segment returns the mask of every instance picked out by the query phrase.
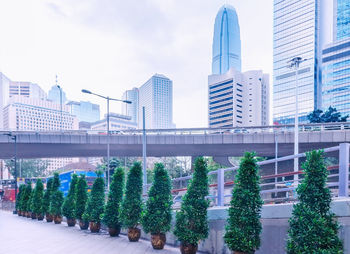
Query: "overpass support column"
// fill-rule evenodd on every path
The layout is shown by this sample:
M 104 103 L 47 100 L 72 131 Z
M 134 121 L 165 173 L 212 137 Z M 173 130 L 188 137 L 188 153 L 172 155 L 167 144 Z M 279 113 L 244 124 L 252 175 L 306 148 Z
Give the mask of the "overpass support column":
M 217 178 L 217 206 L 224 206 L 224 169 L 218 169 Z
M 338 196 L 341 197 L 348 197 L 349 193 L 349 152 L 350 144 L 348 143 L 341 143 L 339 147 L 339 192 Z

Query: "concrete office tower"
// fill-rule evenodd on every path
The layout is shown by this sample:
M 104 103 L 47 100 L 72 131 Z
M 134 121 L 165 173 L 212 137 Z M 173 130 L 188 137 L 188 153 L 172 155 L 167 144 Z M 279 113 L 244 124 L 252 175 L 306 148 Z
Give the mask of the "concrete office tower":
M 60 104 L 60 89 L 55 85 L 53 86 L 52 86 L 48 93 L 48 95 L 47 99 L 50 100 L 55 103 Z M 64 92 L 62 88 L 62 104 L 65 104 L 67 100 L 65 92 Z
M 9 97 L 9 93 L 10 79 L 5 76 L 1 71 L 0 73 L 0 130 L 4 130 L 4 126 L 3 121 L 4 123 L 3 114 L 3 108 L 7 105 Z
M 79 122 L 87 122 L 91 123 L 100 120 L 100 106 L 96 104 L 94 104 L 88 101 L 79 101 L 81 102 L 73 101 L 69 101 L 69 102 L 65 104 L 67 105 L 69 110 L 70 114 L 75 115 L 78 119 Z
M 333 1 L 325 0 L 305 0 L 301 1 L 291 0 L 274 0 L 274 5 L 273 66 L 274 70 L 273 77 L 273 121 L 282 124 L 290 124 L 294 123 L 295 109 L 295 71 L 287 67 L 290 60 L 295 57 L 301 57 L 307 60 L 301 64 L 298 74 L 299 79 L 298 86 L 298 93 L 299 117 L 301 122 L 305 122 L 307 115 L 316 108 L 321 108 L 321 68 L 322 46 L 331 40 L 328 27 L 323 27 L 328 23 L 323 21 L 332 19 L 332 11 L 326 8 L 326 4 Z
M 125 115 L 130 116 L 132 121 L 138 124 L 139 120 L 139 114 L 138 116 L 139 110 L 139 92 L 138 88 L 133 88 L 132 90 L 128 90 L 124 92 L 122 99 L 131 101 L 133 103 L 129 104 L 123 103 L 122 106 L 122 114 Z
M 350 0 L 334 0 L 334 25 L 333 36 L 334 40 L 342 40 L 350 37 Z
M 9 95 L 10 97 L 17 96 L 21 96 L 29 98 L 34 98 L 46 100 L 47 96 L 45 92 L 39 85 L 29 82 L 15 81 L 11 81 L 10 84 L 10 88 Z
M 214 33 L 212 49 L 213 56 L 212 57 L 212 74 L 222 74 L 227 72 L 232 67 L 241 72 L 241 50 L 240 29 L 239 25 L 238 18 L 235 8 L 231 6 L 226 4 L 220 8 L 215 20 Z
M 139 89 L 139 118 L 138 127 L 142 128 L 143 124 L 142 117 L 142 107 L 145 107 L 146 129 L 161 129 L 174 128 L 173 119 L 173 92 L 172 81 L 164 75 L 159 74 L 155 74 L 143 85 Z
M 269 75 L 265 74 L 261 71 L 250 71 L 242 73 L 232 68 L 229 71 L 221 75 L 210 75 L 208 79 L 209 87 L 208 96 L 209 94 L 209 128 L 228 127 L 251 126 L 261 126 L 269 124 Z

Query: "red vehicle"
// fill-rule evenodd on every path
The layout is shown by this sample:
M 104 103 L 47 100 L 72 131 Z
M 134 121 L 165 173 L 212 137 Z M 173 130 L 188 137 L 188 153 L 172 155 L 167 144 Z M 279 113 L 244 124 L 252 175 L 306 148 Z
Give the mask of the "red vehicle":
M 0 180 L 0 191 L 1 199 L 5 201 L 8 201 L 15 202 L 15 181 L 13 180 Z

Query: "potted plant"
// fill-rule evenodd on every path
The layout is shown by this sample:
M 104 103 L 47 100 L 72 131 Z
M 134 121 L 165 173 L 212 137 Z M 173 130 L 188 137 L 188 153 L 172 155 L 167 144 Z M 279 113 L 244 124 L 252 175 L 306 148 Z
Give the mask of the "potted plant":
M 262 228 L 260 220 L 260 213 L 263 202 L 260 196 L 260 188 L 259 184 L 260 182 L 259 169 L 254 153 L 247 152 L 242 159 L 235 180 L 235 185 L 232 192 L 232 197 L 229 210 L 228 212 L 229 216 L 227 221 L 226 232 L 224 236 L 225 242 L 231 251 L 236 254 L 249 253 L 254 253 L 260 246 L 260 235 Z
M 108 199 L 103 217 L 103 222 L 107 225 L 109 233 L 111 237 L 118 236 L 120 232 L 121 228 L 120 215 L 120 208 L 122 200 L 124 187 L 124 179 L 125 177 L 123 168 L 118 168 L 113 175 L 108 197 Z
M 64 201 L 63 205 L 62 210 L 63 215 L 67 218 L 67 223 L 69 227 L 71 227 L 75 226 L 76 222 L 75 215 L 75 197 L 76 187 L 77 181 L 78 179 L 76 174 L 73 174 L 72 177 L 68 194 Z
M 15 205 L 18 216 L 22 216 L 22 210 L 21 203 L 21 199 L 25 189 L 25 185 L 23 184 L 22 183 L 19 187 L 19 189 L 16 199 L 16 205 Z
M 138 227 L 139 223 L 140 225 L 142 210 L 142 170 L 140 162 L 135 162 L 129 172 L 127 178 L 125 196 L 122 203 L 121 217 L 123 225 L 123 227 L 128 228 L 128 237 L 130 242 L 134 242 L 138 241 L 141 235 L 141 231 Z
M 62 205 L 64 200 L 63 198 L 63 194 L 59 189 L 60 184 L 59 175 L 58 173 L 54 173 L 54 176 L 52 184 L 52 190 L 50 202 L 50 213 L 53 217 L 54 223 L 56 224 L 60 224 L 62 221 Z
M 328 171 L 324 161 L 323 151 L 314 151 L 306 153 L 306 161 L 303 165 L 305 176 L 297 188 L 299 202 L 293 206 L 292 216 L 289 220 L 290 228 L 288 232 L 287 249 L 287 253 L 291 254 L 298 253 L 330 253 L 338 254 L 343 253 L 343 248 L 342 243 L 338 236 L 338 229 L 339 227 L 334 214 L 330 211 L 331 195 L 330 189 L 327 186 L 327 181 Z
M 89 225 L 91 233 L 96 233 L 100 231 L 100 227 L 101 227 L 100 223 L 104 208 L 104 202 L 105 198 L 104 193 L 104 181 L 102 177 L 102 172 L 98 171 L 97 173 L 96 171 L 97 177 L 94 182 L 88 201 L 86 210 L 83 216 L 83 220 L 87 220 L 91 223 Z
M 209 202 L 205 198 L 208 194 L 208 178 L 207 173 L 208 173 L 206 161 L 203 157 L 198 157 L 195 162 L 193 178 L 190 183 L 187 191 L 183 198 L 180 211 L 176 213 L 176 221 L 174 233 L 180 242 L 180 250 L 182 254 L 193 254 L 197 252 L 198 248 L 198 244 L 200 240 L 207 238 L 208 234 L 207 208 L 209 207 Z
M 43 218 L 42 208 L 43 196 L 43 189 L 44 187 L 41 179 L 38 179 L 33 193 L 32 206 L 32 220 L 34 216 L 35 220 L 37 218 L 40 220 L 44 219 Z
M 52 179 L 48 179 L 46 186 L 46 190 L 44 194 L 42 205 L 42 210 L 43 214 L 45 214 L 47 223 L 48 222 L 52 222 L 53 220 L 53 218 L 49 211 L 50 207 L 51 194 L 52 188 L 52 184 L 53 180 Z
M 163 249 L 166 242 L 166 232 L 170 231 L 171 225 L 171 217 L 172 219 L 171 210 L 172 202 L 171 187 L 171 183 L 170 178 L 167 172 L 164 168 L 164 165 L 160 163 L 155 164 L 154 172 L 153 183 L 148 193 L 148 200 L 147 200 L 145 213 L 144 213 L 142 222 L 143 230 L 147 233 L 151 233 L 151 244 L 154 249 Z
M 31 183 L 28 183 L 26 186 L 26 194 L 24 200 L 24 207 L 26 214 L 25 212 L 25 217 L 30 218 L 31 216 L 30 206 L 31 204 L 31 196 L 32 190 Z
M 85 175 L 80 175 L 79 180 L 78 178 L 77 184 L 75 198 L 76 202 L 75 205 L 75 218 L 79 220 L 79 225 L 82 230 L 84 230 L 88 229 L 89 223 L 88 218 L 87 220 L 83 220 L 83 216 L 85 209 L 88 196 L 87 193 L 87 183 L 85 177 Z

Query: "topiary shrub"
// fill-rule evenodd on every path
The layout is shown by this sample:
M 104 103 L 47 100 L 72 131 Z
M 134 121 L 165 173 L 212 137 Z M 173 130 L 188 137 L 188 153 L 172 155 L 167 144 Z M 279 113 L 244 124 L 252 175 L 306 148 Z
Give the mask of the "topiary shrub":
M 170 178 L 167 172 L 164 168 L 164 165 L 160 163 L 155 164 L 154 172 L 153 183 L 148 193 L 148 200 L 147 200 L 145 213 L 144 213 L 142 222 L 143 230 L 147 233 L 151 233 L 152 237 L 151 241 L 153 248 L 158 249 L 163 249 L 166 241 L 165 233 L 170 231 L 171 225 L 171 217 L 172 219 L 171 210 L 172 202 L 171 187 L 171 183 Z
M 123 168 L 117 168 L 114 174 L 113 174 L 109 192 L 108 199 L 103 217 L 103 221 L 108 227 L 110 236 L 118 236 L 120 232 L 121 227 L 120 214 L 120 208 L 122 200 L 124 187 L 124 179 L 125 177 Z
M 288 232 L 287 249 L 287 253 L 291 254 L 306 253 L 311 253 L 338 254 L 343 253 L 343 248 L 342 243 L 337 234 L 338 224 L 335 220 L 334 214 L 330 211 L 331 195 L 330 191 L 326 184 L 328 172 L 324 162 L 323 151 L 313 151 L 306 154 L 306 162 L 302 165 L 306 176 L 299 185 L 297 191 L 299 202 L 293 206 L 292 216 L 289 221 L 290 227 Z
M 104 211 L 104 202 L 105 198 L 104 191 L 104 181 L 102 177 L 102 172 L 99 171 L 95 173 L 97 173 L 97 177 L 93 184 L 91 192 L 87 203 L 87 207 L 84 213 L 83 218 L 84 220 L 88 220 L 90 223 L 90 228 L 91 232 L 99 232 L 100 228 L 100 223 L 102 215 Z
M 54 177 L 53 179 L 51 191 L 50 206 L 49 212 L 53 217 L 56 224 L 60 224 L 62 220 L 62 205 L 64 200 L 62 191 L 59 190 L 60 185 L 60 181 L 58 173 L 54 173 Z
M 30 211 L 31 193 L 32 191 L 31 183 L 28 183 L 25 188 L 25 189 L 22 201 L 21 203 L 23 208 L 22 207 L 23 211 L 26 213 L 26 217 Z
M 129 241 L 138 241 L 140 237 L 141 232 L 139 228 L 137 228 L 140 223 L 141 219 L 142 211 L 142 168 L 140 162 L 135 162 L 128 174 L 126 185 L 125 197 L 124 198 L 122 204 L 121 218 L 123 223 L 123 227 L 128 228 L 128 235 Z
M 35 188 L 33 192 L 32 205 L 32 211 L 35 215 L 35 217 L 38 217 L 42 215 L 43 213 L 42 209 L 43 197 L 43 191 L 44 187 L 41 179 L 38 179 L 36 183 L 36 184 Z
M 19 190 L 17 195 L 16 200 L 15 208 L 19 216 L 23 215 L 22 214 L 21 198 L 25 190 L 25 186 L 26 185 L 22 184 L 19 186 Z
M 49 215 L 50 204 L 52 188 L 53 179 L 48 179 L 47 182 L 46 187 L 46 191 L 45 189 L 42 205 L 42 210 L 43 214 L 46 214 L 46 219 L 49 219 L 50 221 L 50 213 Z
M 68 226 L 74 226 L 76 222 L 75 219 L 75 202 L 76 202 L 75 198 L 77 181 L 78 181 L 78 178 L 76 174 L 73 174 L 72 177 L 68 194 L 64 201 L 62 208 L 62 212 L 63 214 L 67 219 Z
M 260 246 L 260 235 L 262 228 L 260 220 L 260 213 L 263 202 L 260 196 L 260 188 L 259 184 L 260 180 L 258 167 L 256 158 L 254 153 L 247 152 L 242 159 L 235 180 L 235 185 L 232 192 L 232 197 L 229 210 L 229 216 L 227 221 L 226 232 L 224 238 L 227 245 L 231 251 L 246 253 L 254 253 Z
M 75 197 L 76 202 L 75 205 L 75 218 L 79 220 L 79 224 L 82 230 L 83 229 L 87 229 L 88 226 L 85 224 L 88 224 L 88 221 L 83 222 L 83 214 L 84 214 L 88 196 L 87 191 L 87 181 L 86 183 L 85 175 L 80 175 L 80 176 L 77 182 Z
M 208 227 L 207 214 L 207 209 L 209 206 L 209 201 L 205 198 L 208 194 L 208 179 L 207 172 L 208 174 L 207 165 L 205 159 L 199 156 L 195 161 L 193 178 L 189 184 L 187 192 L 184 196 L 180 211 L 176 213 L 176 221 L 174 233 L 181 242 L 181 253 L 193 253 L 197 250 L 199 241 L 207 238 L 209 229 Z

